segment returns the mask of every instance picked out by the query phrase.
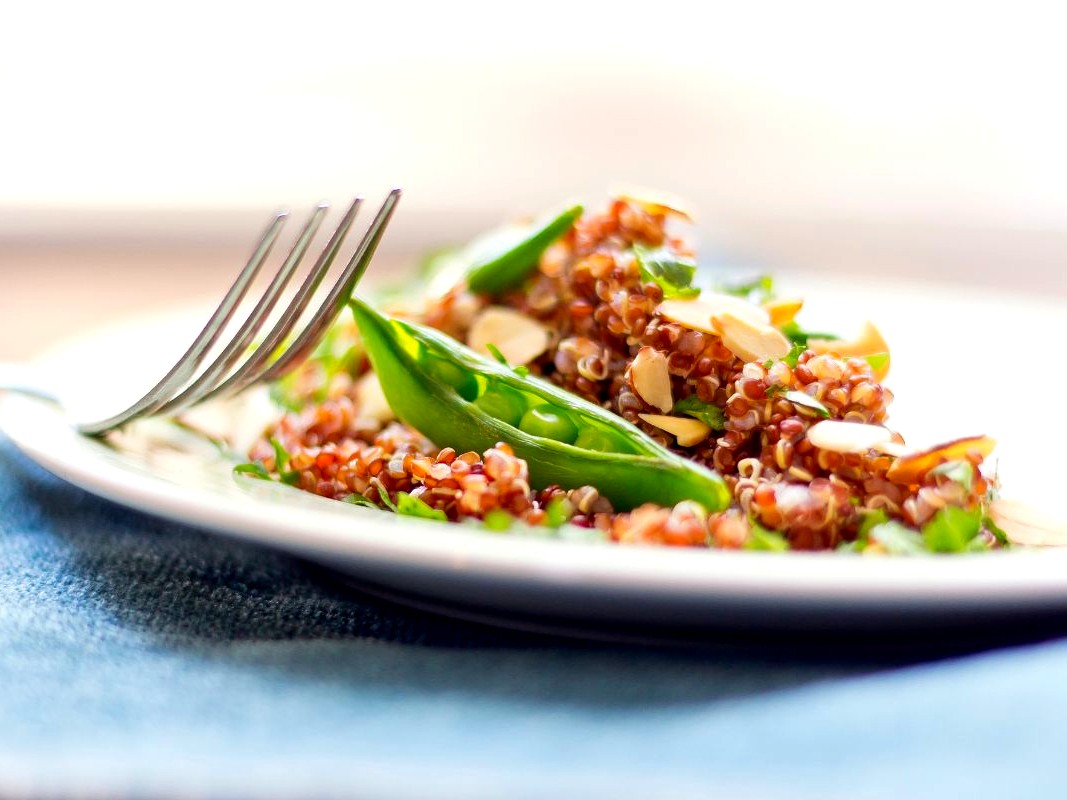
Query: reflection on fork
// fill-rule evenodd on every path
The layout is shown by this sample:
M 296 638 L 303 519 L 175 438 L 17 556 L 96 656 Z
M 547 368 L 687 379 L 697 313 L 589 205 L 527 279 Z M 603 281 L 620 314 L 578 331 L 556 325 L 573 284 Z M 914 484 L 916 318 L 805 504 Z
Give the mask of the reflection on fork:
M 338 254 L 363 202 L 359 197 L 351 204 L 297 291 L 272 326 L 263 334 L 273 311 L 304 258 L 329 208 L 325 203 L 315 208 L 279 269 L 242 324 L 206 367 L 204 363 L 216 346 L 269 255 L 287 219 L 289 212 L 277 212 L 257 243 L 250 258 L 192 344 L 164 376 L 151 390 L 125 410 L 98 421 L 76 423 L 76 428 L 83 434 L 101 435 L 143 417 L 175 413 L 207 400 L 231 396 L 257 383 L 274 380 L 302 363 L 313 351 L 343 308 L 369 265 L 400 198 L 400 189 L 393 189 L 385 199 L 343 271 L 304 327 L 294 336 L 296 327 Z M 47 397 L 48 393 L 17 381 L 18 372 L 11 368 L 9 380 L 0 369 L 0 389 Z M 280 354 L 274 357 L 288 340 L 292 340 Z

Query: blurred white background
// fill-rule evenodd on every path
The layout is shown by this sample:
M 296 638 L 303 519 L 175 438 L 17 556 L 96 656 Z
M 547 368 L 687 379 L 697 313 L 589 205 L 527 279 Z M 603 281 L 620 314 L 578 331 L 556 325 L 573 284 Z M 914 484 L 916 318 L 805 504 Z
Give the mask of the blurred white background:
M 386 256 L 465 238 L 486 225 L 576 196 L 596 199 L 618 181 L 673 191 L 691 201 L 706 237 L 767 261 L 809 269 L 936 278 L 1067 294 L 1067 107 L 1062 101 L 1067 64 L 1063 20 L 1055 4 L 963 3 L 363 3 L 326 1 L 312 4 L 187 2 L 174 6 L 129 2 L 7 4 L 0 37 L 0 274 L 14 274 L 29 247 L 86 241 L 160 243 L 171 239 L 241 245 L 252 240 L 264 215 L 279 205 L 306 206 L 324 197 L 341 204 L 356 190 L 375 198 L 395 184 L 407 192 L 386 244 Z

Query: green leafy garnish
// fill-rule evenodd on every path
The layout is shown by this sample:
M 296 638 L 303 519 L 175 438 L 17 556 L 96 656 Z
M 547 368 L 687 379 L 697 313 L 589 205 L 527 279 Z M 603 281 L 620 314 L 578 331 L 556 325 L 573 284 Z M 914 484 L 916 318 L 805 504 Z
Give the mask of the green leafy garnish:
M 447 521 L 447 517 L 443 510 L 433 508 L 424 501 L 406 492 L 398 492 L 395 510 L 398 514 L 403 515 L 441 521 Z
M 243 463 L 236 465 L 233 469 L 234 474 L 244 474 L 256 478 L 264 480 L 273 480 L 270 474 L 263 464 L 256 462 L 249 463 Z
M 987 514 L 981 520 L 982 528 L 990 532 L 998 543 L 1003 546 L 1007 547 L 1011 545 L 1010 539 L 1005 531 Z
M 361 507 L 368 507 L 377 510 L 381 510 L 379 506 L 369 499 L 357 493 L 351 493 L 342 498 L 342 502 Z
M 725 415 L 723 409 L 713 404 L 703 402 L 695 394 L 676 403 L 671 411 L 675 414 L 685 414 L 694 418 L 709 426 L 712 430 L 720 431 L 725 429 Z
M 801 406 L 813 410 L 820 416 L 824 418 L 830 418 L 830 412 L 823 403 L 815 398 L 803 392 L 795 390 L 783 392 L 782 397 L 798 406 Z
M 545 514 L 544 525 L 551 528 L 559 528 L 568 521 L 568 518 L 564 502 L 561 497 L 554 497 L 548 504 L 545 509 Z
M 744 545 L 745 549 L 750 550 L 781 552 L 789 551 L 789 544 L 785 537 L 779 532 L 770 530 L 755 522 L 750 522 L 750 534 Z
M 279 473 L 280 482 L 290 485 L 296 485 L 299 481 L 299 472 L 294 470 L 289 470 L 290 458 L 289 454 L 282 444 L 277 439 L 272 437 L 269 441 L 274 451 L 275 459 L 275 471 Z
M 918 532 L 894 520 L 890 520 L 871 527 L 868 534 L 869 541 L 879 544 L 888 553 L 892 555 L 919 555 L 925 553 L 924 539 Z
M 975 477 L 975 471 L 973 466 L 970 462 L 963 460 L 953 460 L 939 465 L 930 471 L 930 475 L 943 476 L 949 480 L 958 483 L 969 493 L 972 489 Z
M 886 511 L 882 507 L 877 509 L 863 509 L 860 511 L 861 519 L 861 523 L 858 530 L 858 539 L 865 541 L 869 538 L 870 531 L 875 527 L 889 522 L 889 517 Z
M 374 483 L 384 506 L 395 513 L 399 513 L 398 507 L 392 500 L 389 494 L 377 479 Z
M 769 301 L 774 297 L 773 277 L 769 275 L 763 275 L 751 281 L 743 283 L 715 287 L 718 292 L 743 298 L 752 303 L 759 305 Z
M 838 340 L 842 338 L 834 333 L 809 331 L 801 328 L 794 320 L 780 327 L 779 330 L 794 344 L 806 346 L 810 339 Z
M 872 372 L 876 373 L 884 368 L 889 363 L 890 357 L 889 353 L 878 353 L 870 355 L 864 357 L 871 368 Z
M 971 511 L 955 506 L 945 506 L 936 513 L 933 518 L 922 527 L 922 537 L 930 551 L 941 553 L 955 553 L 967 550 L 981 529 L 983 513 L 980 507 Z
M 495 532 L 501 532 L 510 528 L 516 519 L 510 514 L 502 509 L 496 508 L 487 512 L 483 520 L 484 527 Z
M 700 289 L 691 285 L 697 267 L 696 262 L 689 258 L 676 255 L 670 252 L 666 247 L 650 248 L 634 243 L 633 250 L 643 282 L 653 282 L 661 288 L 665 298 L 692 298 L 700 295 Z

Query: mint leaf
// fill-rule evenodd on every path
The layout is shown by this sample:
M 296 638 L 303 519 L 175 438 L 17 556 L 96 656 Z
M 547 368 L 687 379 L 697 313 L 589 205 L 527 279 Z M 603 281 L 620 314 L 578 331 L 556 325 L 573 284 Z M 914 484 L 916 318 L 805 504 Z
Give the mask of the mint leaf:
M 870 541 L 878 544 L 890 554 L 895 555 L 917 555 L 924 554 L 926 550 L 923 537 L 916 531 L 894 520 L 872 526 L 868 535 Z
M 883 507 L 876 509 L 864 509 L 860 510 L 861 522 L 858 532 L 858 538 L 866 541 L 869 537 L 870 532 L 874 527 L 888 523 L 890 521 L 887 513 Z
M 987 514 L 982 519 L 982 527 L 993 535 L 997 542 L 1003 546 L 1008 547 L 1011 543 L 1006 532 Z
M 263 464 L 256 462 L 237 464 L 233 469 L 234 474 L 244 474 L 256 478 L 264 480 L 272 480 L 270 474 Z
M 973 466 L 970 462 L 963 460 L 955 460 L 946 462 L 930 470 L 930 475 L 944 476 L 949 480 L 958 483 L 969 493 L 972 489 L 975 477 L 975 471 Z
M 635 243 L 632 248 L 638 265 L 643 282 L 653 282 L 661 288 L 665 298 L 692 298 L 700 295 L 700 289 L 691 285 L 697 266 L 692 259 L 673 254 L 666 247 L 650 248 Z
M 424 501 L 406 492 L 398 492 L 395 509 L 397 514 L 441 521 L 447 521 L 447 517 L 443 510 L 433 508 Z
M 377 510 L 381 510 L 377 504 L 362 495 L 355 493 L 351 493 L 342 498 L 342 502 L 361 507 L 369 507 Z
M 744 549 L 749 550 L 783 552 L 789 550 L 789 543 L 780 532 L 769 530 L 755 522 L 751 522 L 751 528 L 749 537 L 745 542 Z
M 809 331 L 803 329 L 794 321 L 781 326 L 779 330 L 789 339 L 795 344 L 806 346 L 810 339 L 817 339 L 838 340 L 842 338 L 834 333 Z
M 966 550 L 981 528 L 982 512 L 980 508 L 969 511 L 957 506 L 946 506 L 938 511 L 933 518 L 922 527 L 922 536 L 929 550 L 941 553 L 954 553 Z
M 565 505 L 561 497 L 556 497 L 549 502 L 545 509 L 546 516 L 543 523 L 548 527 L 553 528 L 559 528 L 568 521 Z
M 769 275 L 763 275 L 751 281 L 743 283 L 716 287 L 718 292 L 744 298 L 750 302 L 758 305 L 773 299 L 774 295 L 773 278 Z
M 500 508 L 496 508 L 487 512 L 483 520 L 484 526 L 488 529 L 495 532 L 501 532 L 509 529 L 515 520 L 515 518 L 507 512 Z
M 695 394 L 676 403 L 671 411 L 675 414 L 686 414 L 708 425 L 712 430 L 720 431 L 725 429 L 725 413 L 721 408 L 713 404 L 703 402 Z
M 387 508 L 395 513 L 399 513 L 398 507 L 390 498 L 389 494 L 379 482 L 375 481 L 375 486 L 378 492 L 382 502 Z

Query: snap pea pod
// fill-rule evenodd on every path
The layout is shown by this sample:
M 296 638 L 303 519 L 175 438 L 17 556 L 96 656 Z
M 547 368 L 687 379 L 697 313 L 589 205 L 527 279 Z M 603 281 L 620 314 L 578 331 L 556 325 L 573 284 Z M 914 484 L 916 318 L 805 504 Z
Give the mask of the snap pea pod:
M 582 213 L 582 206 L 576 205 L 547 219 L 539 221 L 528 227 L 506 230 L 488 240 L 492 247 L 491 252 L 480 254 L 471 266 L 467 277 L 469 289 L 477 293 L 498 294 L 519 285 L 535 269 L 542 254 L 549 246 L 569 230 Z
M 521 376 L 507 366 L 483 357 L 437 330 L 385 317 L 358 298 L 350 302 L 366 349 L 390 406 L 399 418 L 439 445 L 480 452 L 505 441 L 528 464 L 532 485 L 540 488 L 554 483 L 569 489 L 592 484 L 621 511 L 646 502 L 669 506 L 684 500 L 694 500 L 711 512 L 727 507 L 731 495 L 720 475 L 669 451 L 621 418 L 537 377 Z

